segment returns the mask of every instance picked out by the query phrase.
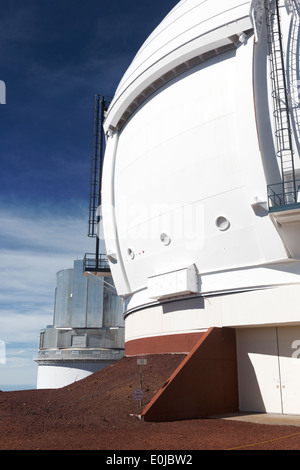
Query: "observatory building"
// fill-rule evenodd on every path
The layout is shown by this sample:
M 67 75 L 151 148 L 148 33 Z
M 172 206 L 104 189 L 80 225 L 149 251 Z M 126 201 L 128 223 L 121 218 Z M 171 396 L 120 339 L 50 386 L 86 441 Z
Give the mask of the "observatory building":
M 267 412 L 300 414 L 300 160 L 299 156 L 300 118 L 299 70 L 300 6 L 297 0 L 181 0 L 142 45 L 123 77 L 109 106 L 104 124 L 106 138 L 102 190 L 102 209 L 105 243 L 115 286 L 124 300 L 125 354 L 182 353 L 199 354 L 194 371 L 206 362 L 211 365 L 199 377 L 202 390 L 210 397 L 212 380 L 223 375 L 223 381 L 216 387 L 219 403 L 229 395 L 236 396 L 239 411 Z
M 124 352 L 124 321 L 122 317 L 122 302 L 115 292 L 114 285 L 107 264 L 104 259 L 101 265 L 103 270 L 102 275 L 93 280 L 93 275 L 88 277 L 84 275 L 84 260 L 75 260 L 73 268 L 61 270 L 57 274 L 57 283 L 55 293 L 54 314 L 53 325 L 49 326 L 41 331 L 37 361 L 38 367 L 37 388 L 59 388 L 77 381 L 106 366 L 121 358 Z

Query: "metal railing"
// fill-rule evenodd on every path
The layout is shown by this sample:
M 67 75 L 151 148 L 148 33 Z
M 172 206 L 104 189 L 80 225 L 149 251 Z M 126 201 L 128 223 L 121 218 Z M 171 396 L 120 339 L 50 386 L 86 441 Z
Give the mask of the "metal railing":
M 300 179 L 295 179 L 290 181 L 289 180 L 290 185 L 287 185 L 287 182 L 282 182 L 274 184 L 268 185 L 267 189 L 268 191 L 268 203 L 270 211 L 278 209 L 290 208 L 291 205 L 300 204 Z
M 84 258 L 83 264 L 84 268 L 84 271 L 97 272 L 105 272 L 109 273 L 110 272 L 110 268 L 108 260 L 106 256 L 107 255 L 101 254 L 97 256 L 95 254 L 87 253 Z

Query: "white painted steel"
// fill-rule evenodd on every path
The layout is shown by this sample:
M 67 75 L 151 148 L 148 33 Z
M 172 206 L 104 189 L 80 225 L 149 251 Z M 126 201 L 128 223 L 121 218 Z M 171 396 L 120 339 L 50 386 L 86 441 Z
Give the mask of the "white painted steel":
M 112 362 L 104 363 L 78 363 L 66 362 L 64 365 L 52 363 L 48 365 L 46 364 L 39 364 L 38 368 L 37 383 L 37 389 L 54 389 L 61 388 L 83 379 L 110 364 Z
M 250 12 L 251 1 L 235 0 L 207 0 L 203 1 L 195 0 L 184 0 L 179 2 L 149 37 L 137 53 L 135 58 L 123 77 L 120 83 L 108 113 L 105 128 L 116 127 L 120 118 L 130 104 L 143 92 L 147 95 L 147 88 L 171 70 L 179 66 L 184 62 L 192 59 L 199 54 L 203 54 L 215 48 L 230 44 L 229 37 L 242 32 L 252 27 Z
M 267 200 L 267 183 L 279 172 L 276 158 L 264 164 L 268 154 L 261 155 L 261 149 L 264 133 L 258 140 L 256 114 L 253 96 L 253 60 L 258 61 L 254 72 L 267 69 L 266 43 L 255 45 L 253 35 L 235 51 L 226 52 L 185 72 L 160 88 L 132 115 L 121 132 L 117 132 L 108 137 L 104 168 L 103 189 L 103 209 L 104 231 L 107 250 L 114 258 L 111 268 L 119 294 L 126 296 L 144 289 L 144 302 L 147 301 L 148 278 L 157 274 L 196 265 L 200 278 L 200 291 L 215 291 L 213 272 L 218 273 L 253 266 L 261 266 L 287 259 L 286 248 L 265 208 Z M 269 98 L 261 94 L 258 86 L 259 110 L 269 106 Z M 167 247 L 161 240 L 162 233 L 168 235 L 171 240 Z M 248 287 L 259 287 L 249 274 Z M 220 217 L 228 226 L 226 230 L 219 226 Z M 266 120 L 263 111 L 258 115 L 261 121 Z M 246 2 L 248 14 L 250 10 L 250 2 Z M 239 18 L 233 15 L 231 19 L 238 22 Z M 267 80 L 265 71 L 261 80 Z M 110 119 L 109 115 L 106 122 L 109 128 Z M 253 56 L 255 48 L 260 50 Z M 241 287 L 233 283 L 232 288 Z
M 142 46 L 120 83 L 106 117 L 107 148 L 104 163 L 103 188 L 103 216 L 105 241 L 115 285 L 124 302 L 126 341 L 168 334 L 201 331 L 213 326 L 252 327 L 271 327 L 266 336 L 273 334 L 273 325 L 300 325 L 298 310 L 300 287 L 300 253 L 297 241 L 300 236 L 300 216 L 297 211 L 268 213 L 267 185 L 281 181 L 281 166 L 277 156 L 266 25 L 263 15 L 264 1 L 212 0 L 186 0 L 178 3 Z M 288 84 L 293 100 L 291 116 L 292 121 L 296 177 L 300 168 L 299 150 L 300 106 L 296 91 L 299 80 L 299 15 L 295 2 L 280 0 L 280 9 Z M 181 272 L 193 264 L 197 273 L 197 292 L 171 289 L 168 281 L 156 297 L 149 292 L 153 279 L 171 272 Z M 254 356 L 249 368 L 254 367 L 260 381 L 266 364 L 271 374 L 275 364 L 272 352 L 273 343 L 269 342 L 269 355 Z M 278 390 L 267 406 L 271 410 L 278 410 Z M 247 348 L 247 333 L 245 337 L 245 344 L 241 346 L 241 359 Z
M 278 352 L 276 328 L 270 328 L 241 329 L 237 331 L 238 370 L 239 382 L 239 398 L 240 410 L 245 412 L 255 410 L 258 412 L 282 413 L 280 374 L 278 366 Z
M 300 344 L 300 326 L 283 326 L 279 327 L 237 329 L 237 336 L 238 366 L 240 406 L 241 411 L 252 411 L 272 413 L 300 414 L 299 386 L 300 368 L 299 348 Z

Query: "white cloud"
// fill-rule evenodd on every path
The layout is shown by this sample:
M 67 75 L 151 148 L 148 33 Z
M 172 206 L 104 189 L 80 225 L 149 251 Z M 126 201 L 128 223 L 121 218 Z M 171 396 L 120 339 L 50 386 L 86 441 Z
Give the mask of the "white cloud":
M 85 252 L 93 252 L 95 240 L 87 237 L 86 219 L 79 210 L 79 216 L 68 216 L 49 211 L 42 215 L 19 207 L 17 212 L 0 206 L 0 221 L 1 225 L 0 244 L 0 339 L 6 343 L 7 357 L 6 364 L 1 366 L 0 375 L 0 389 L 5 383 L 26 383 L 36 375 L 36 365 L 33 360 L 37 353 L 38 341 L 40 330 L 52 323 L 53 317 L 54 295 L 56 280 L 56 273 L 61 270 L 72 267 L 74 259 L 83 257 Z
M 35 311 L 34 305 L 32 311 L 28 312 L 18 313 L 14 309 L 1 311 L 0 322 L 1 340 L 5 342 L 6 345 L 14 343 L 32 345 L 33 343 L 38 344 L 39 333 L 42 328 L 46 326 L 45 321 L 51 325 L 53 316 L 53 309 L 43 306 Z
M 37 364 L 33 360 L 37 353 L 37 343 L 30 347 L 28 346 L 22 349 L 10 345 L 6 345 L 5 350 L 5 363 L 0 363 L 0 390 L 11 390 L 15 388 L 35 388 L 37 376 Z

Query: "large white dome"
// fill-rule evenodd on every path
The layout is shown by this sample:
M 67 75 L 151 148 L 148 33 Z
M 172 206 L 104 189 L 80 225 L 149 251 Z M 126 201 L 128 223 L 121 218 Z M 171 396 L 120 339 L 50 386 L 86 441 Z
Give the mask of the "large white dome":
M 224 52 L 225 48 L 229 48 L 238 41 L 240 34 L 253 27 L 250 12 L 252 0 L 243 1 L 239 0 L 181 0 L 162 21 L 144 43 L 137 53 L 122 79 L 117 89 L 106 119 L 105 128 L 120 128 L 130 115 L 139 105 L 145 99 L 156 89 L 179 73 L 207 58 L 204 55 L 213 51 L 217 54 Z
M 224 389 L 233 397 L 238 387 L 240 410 L 300 414 L 299 380 L 300 363 L 294 359 L 293 344 L 299 345 L 300 326 L 299 315 L 300 269 L 300 130 L 299 69 L 300 8 L 298 0 L 205 0 L 186 0 L 178 3 L 144 43 L 126 72 L 117 90 L 106 119 L 107 142 L 103 168 L 102 207 L 105 243 L 116 288 L 124 300 L 125 338 L 125 355 L 177 353 L 203 354 L 194 362 L 195 380 L 188 386 L 179 387 L 173 411 L 173 417 L 182 412 L 183 402 L 195 409 L 185 411 L 188 417 L 195 416 L 203 405 L 203 396 L 225 403 Z M 230 346 L 236 361 L 224 376 L 225 386 L 211 386 L 210 377 L 222 377 L 224 355 L 220 353 L 218 366 L 215 343 L 207 348 L 206 338 L 213 341 L 215 329 L 225 329 L 232 332 Z M 200 389 L 195 401 L 190 399 L 190 390 L 199 385 Z M 165 413 L 167 399 L 163 401 L 161 412 Z M 196 375 L 204 362 L 206 370 Z M 229 377 L 236 377 L 229 387 Z

